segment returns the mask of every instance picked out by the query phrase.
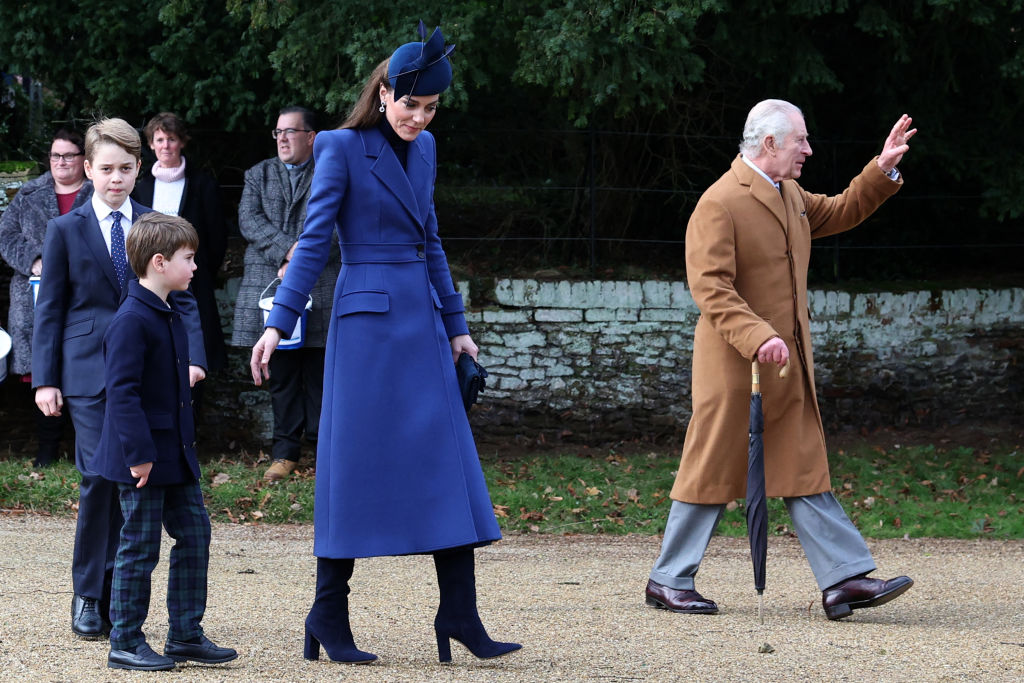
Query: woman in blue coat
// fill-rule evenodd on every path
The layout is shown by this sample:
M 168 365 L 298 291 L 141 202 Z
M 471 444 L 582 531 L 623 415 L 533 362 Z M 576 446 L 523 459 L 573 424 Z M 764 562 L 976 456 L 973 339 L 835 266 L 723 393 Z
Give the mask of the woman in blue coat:
M 348 621 L 347 597 L 354 558 L 432 553 L 441 593 L 435 624 L 440 661 L 450 661 L 450 638 L 460 641 L 478 657 L 496 657 L 520 648 L 520 644 L 491 641 L 477 615 L 473 548 L 501 538 L 457 384 L 454 361 L 464 352 L 475 358 L 478 350 L 468 333 L 461 296 L 455 289 L 438 235 L 433 199 L 436 159 L 434 138 L 425 131 L 452 76 L 442 33 L 437 28 L 428 41 L 403 44 L 373 72 L 350 116 L 340 129 L 319 134 L 314 144 L 315 170 L 303 231 L 274 301 L 265 332 L 252 351 L 251 370 L 257 386 L 269 376 L 268 361 L 286 329 L 292 330 L 328 257 L 333 232 L 338 231 L 343 264 L 334 293 L 333 313 L 326 346 L 325 381 L 317 460 L 314 554 L 318 557 L 316 600 L 306 620 L 305 658 L 317 660 L 321 643 L 333 661 L 365 662 L 377 657 L 355 648 Z

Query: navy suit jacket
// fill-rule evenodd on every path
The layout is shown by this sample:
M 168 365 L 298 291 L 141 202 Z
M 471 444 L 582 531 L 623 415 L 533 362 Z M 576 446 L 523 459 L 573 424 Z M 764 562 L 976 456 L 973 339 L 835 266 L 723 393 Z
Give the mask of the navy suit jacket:
M 201 474 L 196 453 L 195 434 L 188 371 L 188 341 L 180 310 L 169 307 L 155 294 L 134 280 L 128 282 L 126 297 L 110 324 L 103 339 L 106 397 L 104 423 L 95 458 L 97 472 L 106 479 L 126 483 L 138 482 L 131 475 L 129 467 L 148 462 L 154 463 L 147 485 L 169 485 L 197 481 Z
M 33 387 L 50 386 L 59 388 L 64 396 L 88 397 L 101 395 L 104 385 L 103 336 L 120 303 L 122 294 L 110 255 L 91 204 L 87 203 L 48 222 L 43 247 L 43 272 L 36 304 L 32 348 L 32 371 Z M 207 368 L 200 322 L 194 297 L 189 292 L 173 292 L 172 296 L 184 317 L 191 351 L 190 364 Z M 132 200 L 133 219 L 152 210 Z

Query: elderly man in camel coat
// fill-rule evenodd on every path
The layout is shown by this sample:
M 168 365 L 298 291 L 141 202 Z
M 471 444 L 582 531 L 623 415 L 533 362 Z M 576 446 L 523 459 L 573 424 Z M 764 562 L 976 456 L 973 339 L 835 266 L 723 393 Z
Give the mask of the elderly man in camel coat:
M 831 492 L 824 435 L 816 397 L 807 303 L 807 273 L 812 239 L 847 231 L 860 223 L 903 185 L 897 166 L 916 131 L 905 114 L 894 126 L 880 155 L 871 160 L 840 196 L 807 193 L 796 181 L 811 150 L 803 116 L 796 106 L 780 100 L 766 100 L 755 105 L 748 115 L 739 154 L 727 172 L 703 194 L 691 216 L 686 233 L 686 258 L 688 283 L 701 315 L 695 329 L 692 383 L 693 412 L 671 498 L 672 504 L 660 555 L 652 571 L 646 591 L 646 604 L 676 612 L 717 614 L 717 605 L 694 590 L 694 577 L 727 502 L 745 496 L 751 360 L 790 366 L 787 379 L 762 369 L 761 378 L 765 402 L 766 495 L 783 498 L 823 596 L 823 605 L 829 620 L 849 616 L 854 609 L 877 606 L 896 597 L 913 585 L 907 576 L 885 581 L 865 576 L 876 567 L 864 541 Z

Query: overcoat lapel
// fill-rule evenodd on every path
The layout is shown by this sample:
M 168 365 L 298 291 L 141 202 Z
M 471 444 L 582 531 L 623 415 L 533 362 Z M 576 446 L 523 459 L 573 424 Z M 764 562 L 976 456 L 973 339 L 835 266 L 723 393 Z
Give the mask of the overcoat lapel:
M 300 176 L 295 188 L 294 199 L 294 204 L 302 206 L 305 204 L 302 200 L 309 191 L 313 174 L 311 171 L 312 164 L 314 163 L 311 158 L 310 164 L 306 166 Z
M 361 130 L 365 154 L 376 159 L 371 165 L 371 171 L 398 200 L 416 222 L 422 227 L 424 215 L 413 185 L 410 181 L 410 176 L 416 177 L 418 185 L 422 183 L 423 168 L 424 161 L 420 146 L 414 142 L 410 146 L 407 162 L 410 167 L 409 175 L 403 168 L 381 132 L 375 128 Z
M 177 216 L 183 216 L 185 212 L 187 199 L 189 195 L 191 180 L 187 172 L 184 177 L 184 182 L 182 194 L 179 203 L 178 212 Z M 152 206 L 152 201 L 150 201 L 148 205 Z
M 407 173 L 409 181 L 415 196 L 420 213 L 417 217 L 421 223 L 425 223 L 428 217 L 435 171 L 431 160 L 427 155 L 422 142 L 424 136 L 420 135 L 410 145 L 407 163 Z
M 277 179 L 281 189 L 281 194 L 285 197 L 288 208 L 288 224 L 298 224 L 298 234 L 301 234 L 303 227 L 303 221 L 299 220 L 298 214 L 305 210 L 305 204 L 302 200 L 309 190 L 312 177 L 313 162 L 311 158 L 300 174 L 294 190 L 292 189 L 290 172 L 283 162 L 278 159 L 274 165 Z
M 293 196 L 289 174 L 287 167 L 278 159 L 274 166 L 281 193 L 285 198 L 288 205 L 293 205 Z
M 778 221 L 781 228 L 788 233 L 788 222 L 786 208 L 780 191 L 749 167 L 741 158 L 737 157 L 732 164 L 732 168 L 737 177 L 740 184 L 748 187 L 751 195 L 758 201 L 771 211 Z

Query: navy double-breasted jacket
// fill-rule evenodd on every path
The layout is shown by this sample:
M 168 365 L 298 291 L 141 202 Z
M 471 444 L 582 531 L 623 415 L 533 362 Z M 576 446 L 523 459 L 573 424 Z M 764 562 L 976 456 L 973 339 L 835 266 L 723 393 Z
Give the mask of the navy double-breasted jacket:
M 455 290 L 438 234 L 433 198 L 436 162 L 433 136 L 423 131 L 409 146 L 404 169 L 379 128 L 339 130 L 319 133 L 313 146 L 316 165 L 304 228 L 266 324 L 284 330 L 292 329 L 309 292 L 327 261 L 333 233 L 338 232 L 343 263 L 335 290 L 325 358 L 325 380 L 318 446 L 315 509 L 315 554 L 321 557 L 356 557 L 418 553 L 497 540 L 500 535 L 457 384 L 449 339 L 468 332 L 461 295 Z
M 136 280 L 128 281 L 127 295 L 107 329 L 103 339 L 106 397 L 104 423 L 96 455 L 98 474 L 109 480 L 126 483 L 136 483 L 129 470 L 130 466 L 154 462 L 147 485 L 168 485 L 197 481 L 201 473 L 196 453 L 195 433 L 188 373 L 189 344 L 180 310 L 171 307 Z

